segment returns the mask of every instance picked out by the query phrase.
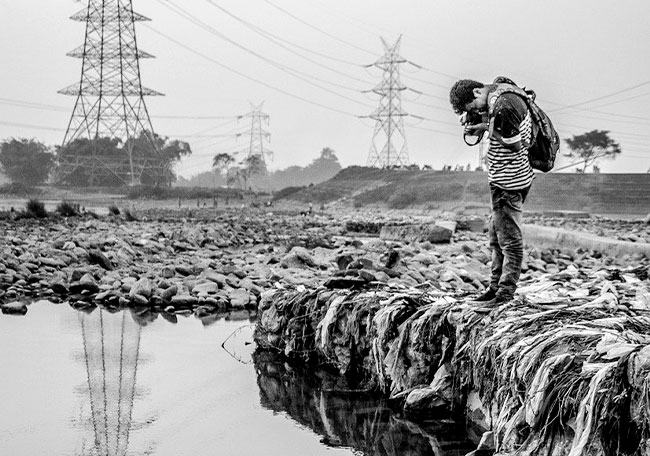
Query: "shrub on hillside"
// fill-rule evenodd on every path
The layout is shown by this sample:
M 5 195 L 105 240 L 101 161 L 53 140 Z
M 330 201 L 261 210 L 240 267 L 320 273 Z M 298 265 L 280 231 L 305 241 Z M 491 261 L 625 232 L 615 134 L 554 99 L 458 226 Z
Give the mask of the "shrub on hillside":
M 79 214 L 74 204 L 64 200 L 58 204 L 56 208 L 56 212 L 62 216 L 65 217 L 78 216 Z
M 273 194 L 273 201 L 277 201 L 290 196 L 306 188 L 307 187 L 301 186 L 289 186 L 291 187 L 286 187 L 278 191 Z
M 40 218 L 44 218 L 48 216 L 44 203 L 34 198 L 28 200 L 26 207 L 28 216 L 33 217 Z
M 0 194 L 9 195 L 22 196 L 26 196 L 36 194 L 41 192 L 34 188 L 18 182 L 12 182 L 14 183 L 5 184 L 0 187 Z
M 384 204 L 388 202 L 391 197 L 395 194 L 395 186 L 391 185 L 385 185 L 362 193 L 355 196 L 354 199 L 355 205 L 358 204 L 361 206 L 368 204 Z
M 126 221 L 137 221 L 137 218 L 133 215 L 129 209 L 124 209 L 123 213 Z
M 388 206 L 393 209 L 402 209 L 414 204 L 417 202 L 417 196 L 415 193 L 407 191 L 399 191 L 388 200 Z
M 118 207 L 114 205 L 110 205 L 108 208 L 108 211 L 109 215 L 116 215 L 114 216 L 120 215 L 120 211 Z

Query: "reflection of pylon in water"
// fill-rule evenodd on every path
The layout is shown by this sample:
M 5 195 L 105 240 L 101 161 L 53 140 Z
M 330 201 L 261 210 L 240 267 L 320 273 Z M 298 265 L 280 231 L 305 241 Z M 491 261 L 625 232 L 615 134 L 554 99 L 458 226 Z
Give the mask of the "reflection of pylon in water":
M 91 314 L 80 314 L 84 348 L 84 357 L 90 396 L 91 418 L 94 434 L 93 455 L 112 456 L 123 456 L 127 454 L 130 431 L 132 427 L 132 411 L 135 393 L 136 375 L 139 358 L 140 326 L 124 312 L 119 315 L 111 315 L 104 313 L 101 309 Z

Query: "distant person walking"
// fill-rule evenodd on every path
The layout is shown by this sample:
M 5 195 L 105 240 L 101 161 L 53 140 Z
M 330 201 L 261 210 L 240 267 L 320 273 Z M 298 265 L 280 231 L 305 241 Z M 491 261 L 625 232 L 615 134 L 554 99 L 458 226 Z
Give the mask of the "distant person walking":
M 489 146 L 487 155 L 488 179 L 491 197 L 491 213 L 489 225 L 489 244 L 492 251 L 492 259 L 490 284 L 487 290 L 472 301 L 487 306 L 504 304 L 513 298 L 521 272 L 523 253 L 522 221 L 523 205 L 531 186 L 534 176 L 528 157 L 527 145 L 532 137 L 532 122 L 531 115 L 524 100 L 513 92 L 491 97 L 491 93 L 496 89 L 496 84 L 484 84 L 477 81 L 464 79 L 456 82 L 450 90 L 450 102 L 456 114 L 479 121 L 464 123 L 464 134 L 478 136 L 487 132 L 489 139 Z

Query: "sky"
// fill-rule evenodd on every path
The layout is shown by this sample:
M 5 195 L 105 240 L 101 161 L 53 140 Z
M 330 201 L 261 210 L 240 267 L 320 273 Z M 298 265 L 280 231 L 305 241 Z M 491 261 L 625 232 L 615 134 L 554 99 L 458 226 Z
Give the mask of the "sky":
M 650 2 L 643 0 L 606 1 L 602 0 L 400 0 L 133 0 L 133 9 L 151 20 L 136 23 L 138 47 L 156 57 L 140 61 L 142 85 L 165 95 L 145 98 L 156 134 L 189 142 L 194 153 L 177 165 L 176 172 L 185 178 L 209 170 L 214 154 L 238 152 L 237 159 L 246 157 L 251 118 L 244 116 L 258 107 L 269 117 L 263 127 L 270 137 L 263 147 L 273 152 L 267 167 L 272 170 L 309 165 L 325 146 L 333 149 L 342 166 L 367 165 L 375 123 L 368 116 L 379 107 L 379 96 L 371 92 L 381 81 L 383 71 L 372 65 L 384 55 L 383 38 L 390 46 L 400 39 L 400 54 L 406 62 L 400 65 L 401 99 L 409 162 L 439 169 L 446 165 L 478 165 L 478 148 L 464 145 L 461 128 L 448 102 L 449 88 L 461 77 L 487 82 L 502 74 L 537 92 L 539 105 L 549 114 L 562 139 L 597 129 L 607 130 L 623 151 L 617 159 L 600 161 L 601 172 L 622 173 L 647 172 L 650 168 L 650 114 L 647 109 L 650 98 Z M 61 0 L 0 0 L 0 138 L 34 138 L 50 145 L 61 145 L 76 99 L 56 92 L 80 80 L 81 60 L 65 55 L 84 42 L 85 24 L 70 20 L 70 16 L 86 7 L 87 1 Z M 569 166 L 574 160 L 561 155 L 555 167 Z

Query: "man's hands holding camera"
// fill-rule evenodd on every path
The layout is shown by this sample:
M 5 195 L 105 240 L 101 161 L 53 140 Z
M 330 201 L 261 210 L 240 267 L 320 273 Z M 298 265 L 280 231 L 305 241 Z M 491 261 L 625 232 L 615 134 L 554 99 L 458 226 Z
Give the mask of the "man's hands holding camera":
M 475 111 L 465 111 L 459 116 L 459 120 L 463 127 L 463 134 L 465 142 L 469 145 L 476 145 L 481 141 L 484 134 L 488 129 L 487 117 L 485 114 Z M 468 137 L 475 137 L 478 139 L 474 142 L 468 141 Z
M 481 113 L 474 111 L 469 112 L 465 111 L 459 116 L 459 121 L 464 126 L 463 134 L 475 136 L 488 130 L 488 125 Z

